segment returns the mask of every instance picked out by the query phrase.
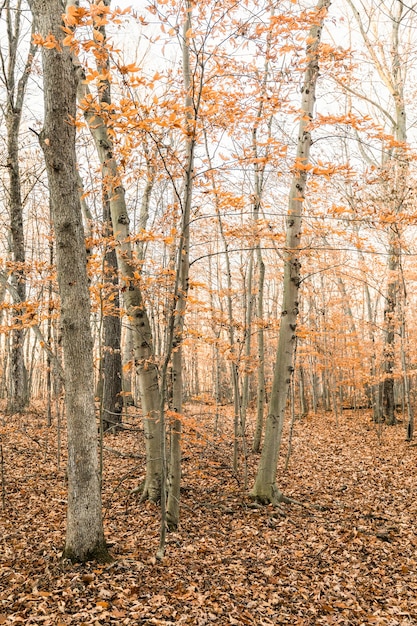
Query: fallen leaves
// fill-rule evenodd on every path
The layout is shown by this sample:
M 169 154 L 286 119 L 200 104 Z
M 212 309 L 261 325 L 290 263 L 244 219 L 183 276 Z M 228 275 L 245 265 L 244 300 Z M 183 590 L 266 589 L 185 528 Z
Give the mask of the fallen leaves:
M 307 626 L 326 624 L 405 626 L 417 623 L 417 534 L 414 523 L 417 511 L 415 476 L 415 449 L 405 442 L 401 427 L 386 428 L 380 437 L 370 426 L 369 415 L 345 411 L 337 429 L 328 416 L 315 416 L 295 425 L 289 472 L 278 469 L 278 482 L 284 493 L 310 505 L 308 509 L 284 504 L 280 513 L 270 506 L 254 508 L 243 486 L 230 468 L 231 421 L 225 406 L 221 439 L 213 436 L 214 418 L 205 408 L 199 420 L 201 443 L 196 447 L 194 430 L 185 428 L 181 527 L 169 535 L 165 560 L 159 563 L 154 557 L 158 542 L 159 509 L 150 502 L 142 502 L 130 493 L 143 477 L 143 450 L 135 432 L 125 431 L 105 438 L 103 494 L 106 534 L 116 561 L 110 565 L 71 565 L 59 559 L 65 531 L 65 471 L 56 469 L 57 441 L 54 429 L 47 429 L 41 414 L 14 416 L 0 430 L 5 460 L 6 510 L 0 512 L 0 624 L 86 625 L 123 624 L 257 625 L 296 624 Z M 258 458 L 254 455 L 248 458 L 248 472 L 252 477 Z

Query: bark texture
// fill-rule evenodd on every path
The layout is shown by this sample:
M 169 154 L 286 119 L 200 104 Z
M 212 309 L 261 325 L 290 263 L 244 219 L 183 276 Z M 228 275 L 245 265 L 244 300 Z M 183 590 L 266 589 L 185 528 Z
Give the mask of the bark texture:
M 122 410 L 123 406 L 122 387 L 121 328 L 118 273 L 117 268 L 117 255 L 113 247 L 109 247 L 106 251 L 104 259 L 104 271 L 108 297 L 112 295 L 112 301 L 105 304 L 112 310 L 105 310 L 103 317 L 103 327 L 102 382 L 103 386 L 102 393 L 102 423 L 103 431 L 111 430 L 116 431 L 118 425 L 122 420 Z M 106 231 L 106 236 L 110 236 L 113 232 L 110 213 L 110 203 L 104 193 L 103 206 L 103 220 Z
M 135 275 L 129 225 L 129 219 L 125 197 L 125 190 L 121 182 L 112 139 L 108 130 L 104 117 L 97 112 L 96 107 L 90 105 L 91 99 L 87 84 L 83 81 L 82 71 L 79 67 L 80 80 L 78 87 L 78 97 L 95 144 L 102 168 L 103 181 L 109 199 L 111 218 L 121 286 L 123 292 L 126 311 L 132 331 L 135 366 L 138 377 L 140 401 L 143 414 L 147 461 L 145 483 L 142 497 L 157 501 L 160 497 L 162 464 L 161 453 L 161 435 L 159 423 L 159 407 L 160 401 L 158 368 L 155 362 L 151 327 L 139 283 Z
M 56 258 L 61 307 L 62 341 L 64 360 L 65 400 L 68 430 L 68 500 L 66 540 L 63 557 L 75 561 L 84 562 L 91 559 L 109 561 L 103 530 L 101 502 L 101 490 L 97 449 L 97 428 L 95 416 L 93 364 L 93 346 L 90 325 L 90 300 L 86 267 L 86 253 L 77 175 L 75 147 L 76 129 L 71 120 L 75 118 L 77 81 L 69 50 L 62 47 L 62 15 L 64 8 L 61 0 L 31 0 L 30 4 L 36 23 L 37 29 L 44 38 L 50 34 L 56 38 L 56 47 L 52 49 L 42 48 L 45 112 L 44 127 L 40 135 L 40 143 L 44 153 L 47 171 L 52 213 L 56 242 Z
M 302 91 L 302 99 L 296 159 L 289 197 L 284 264 L 284 279 L 280 331 L 268 414 L 266 422 L 265 439 L 254 485 L 251 495 L 262 503 L 276 502 L 283 498 L 276 484 L 276 473 L 289 386 L 294 365 L 294 350 L 296 339 L 296 326 L 299 309 L 298 298 L 300 282 L 300 266 L 299 253 L 303 202 L 306 185 L 311 142 L 309 124 L 313 117 L 316 86 L 319 69 L 319 45 L 323 21 L 331 0 L 320 0 L 317 6 L 317 23 L 312 26 L 307 41 L 307 64 Z
M 18 296 L 14 300 L 15 309 L 13 319 L 13 328 L 11 340 L 10 369 L 10 384 L 7 407 L 9 413 L 20 412 L 26 407 L 29 401 L 28 376 L 24 356 L 24 347 L 25 331 L 22 324 L 22 319 L 26 297 L 25 270 L 25 248 L 20 168 L 19 161 L 19 136 L 23 104 L 34 53 L 34 46 L 30 46 L 25 66 L 18 82 L 16 79 L 18 46 L 21 35 L 21 27 L 22 13 L 20 0 L 12 7 L 9 0 L 2 6 L 6 13 L 8 56 L 7 68 L 3 66 L 4 82 L 7 92 L 7 102 L 5 110 L 8 179 L 8 203 L 10 215 L 10 239 L 13 261 L 15 265 L 11 278 L 11 282 Z
M 170 529 L 175 529 L 179 522 L 181 470 L 181 446 L 183 399 L 183 345 L 184 324 L 189 286 L 189 274 L 190 222 L 193 182 L 194 153 L 196 145 L 195 123 L 198 112 L 198 103 L 194 101 L 193 96 L 195 89 L 194 81 L 190 69 L 190 39 L 188 34 L 192 26 L 192 2 L 186 2 L 186 16 L 183 28 L 183 75 L 185 94 L 185 119 L 187 132 L 186 141 L 186 160 L 182 206 L 181 234 L 178 250 L 176 290 L 176 309 L 174 315 L 174 329 L 172 349 L 172 399 L 173 409 L 176 415 L 171 425 L 170 438 L 170 453 L 167 506 L 167 522 Z

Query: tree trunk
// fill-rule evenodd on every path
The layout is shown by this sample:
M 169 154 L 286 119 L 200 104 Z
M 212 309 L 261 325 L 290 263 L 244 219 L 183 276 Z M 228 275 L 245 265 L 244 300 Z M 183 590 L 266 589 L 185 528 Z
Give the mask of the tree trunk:
M 306 392 L 305 379 L 304 367 L 300 365 L 299 370 L 299 385 L 300 407 L 300 417 L 306 417 L 308 414 L 309 408 L 308 404 L 308 400 Z
M 397 293 L 399 286 L 398 282 L 399 254 L 399 248 L 395 241 L 397 235 L 393 232 L 391 237 L 390 252 L 388 268 L 390 278 L 388 283 L 384 311 L 385 340 L 383 354 L 383 365 L 384 379 L 382 385 L 382 404 L 383 420 L 390 425 L 394 425 L 396 421 L 395 412 L 394 385 L 394 378 L 393 374 L 395 362 L 395 336 L 397 300 Z M 390 228 L 394 232 L 394 226 Z
M 14 265 L 11 282 L 15 289 L 18 297 L 14 301 L 14 310 L 12 322 L 13 328 L 12 332 L 10 362 L 10 384 L 7 407 L 7 413 L 21 412 L 27 405 L 29 401 L 28 375 L 25 363 L 24 350 L 25 329 L 22 324 L 22 320 L 26 298 L 25 269 L 25 250 L 23 216 L 23 208 L 19 159 L 19 136 L 23 104 L 28 80 L 30 74 L 35 47 L 31 44 L 23 72 L 17 84 L 15 79 L 16 71 L 17 51 L 21 34 L 21 24 L 22 14 L 19 0 L 16 6 L 10 7 L 10 1 L 6 0 L 4 8 L 6 12 L 8 51 L 8 67 L 3 69 L 4 75 L 4 81 L 7 91 L 7 103 L 5 110 L 7 141 L 7 165 L 9 177 L 8 198 L 10 217 L 11 248 Z
M 295 333 L 299 307 L 298 303 L 300 279 L 300 271 L 299 250 L 301 234 L 301 218 L 306 184 L 311 142 L 311 136 L 309 125 L 313 117 L 316 86 L 319 68 L 319 45 L 323 22 L 331 0 L 321 0 L 317 6 L 318 23 L 311 27 L 307 42 L 307 64 L 302 91 L 302 98 L 297 151 L 293 178 L 289 196 L 286 238 L 286 253 L 284 259 L 284 279 L 281 318 L 276 360 L 269 409 L 266 423 L 265 440 L 253 489 L 251 495 L 262 503 L 275 502 L 280 499 L 280 493 L 276 485 L 277 464 L 281 441 L 287 398 L 294 362 Z
M 56 244 L 56 259 L 61 308 L 62 341 L 64 358 L 65 400 L 68 430 L 68 500 L 66 541 L 63 556 L 73 561 L 84 562 L 91 559 L 109 561 L 109 556 L 104 537 L 101 504 L 101 490 L 97 449 L 97 430 L 94 401 L 93 350 L 90 322 L 90 300 L 86 267 L 86 253 L 78 186 L 75 149 L 76 129 L 71 120 L 75 119 L 77 83 L 69 49 L 62 46 L 63 32 L 62 13 L 63 9 L 61 0 L 29 0 L 38 30 L 43 37 L 51 35 L 56 39 L 56 47 L 51 49 L 42 48 L 45 116 L 43 129 L 39 137 L 46 163 Z
M 264 307 L 263 302 L 264 298 L 265 266 L 262 256 L 262 244 L 259 233 L 255 231 L 256 241 L 256 259 L 258 271 L 257 318 L 257 354 L 258 358 L 257 377 L 256 424 L 252 450 L 257 453 L 260 451 L 264 419 L 265 393 L 265 361 L 264 338 Z M 259 103 L 255 121 L 252 131 L 252 146 L 254 161 L 254 172 L 253 215 L 256 230 L 259 219 L 265 179 L 265 169 L 270 149 L 266 148 L 263 163 L 259 156 L 258 130 L 264 114 L 265 103 L 268 98 L 267 91 L 268 81 L 270 77 L 270 54 L 273 43 L 272 36 L 272 30 L 270 30 L 267 37 L 267 42 L 265 55 L 264 70 L 259 98 Z M 267 127 L 268 130 L 267 139 L 267 146 L 271 137 L 273 115 L 269 115 Z M 272 5 L 270 14 L 271 22 L 275 14 L 275 7 Z
M 121 423 L 122 419 L 123 398 L 122 397 L 122 385 L 121 334 L 121 323 L 120 316 L 117 311 L 113 314 L 106 314 L 103 320 L 102 371 L 102 381 L 103 385 L 102 398 L 102 426 L 104 432 L 111 429 L 113 432 L 117 432 L 117 425 Z M 115 307 L 119 307 L 119 299 L 117 294 L 113 303 Z M 111 251 L 115 257 L 115 250 Z
M 224 230 L 218 199 L 217 187 L 213 172 L 214 170 L 211 159 L 209 149 L 207 136 L 205 133 L 205 143 L 206 153 L 210 169 L 209 173 L 215 198 L 215 209 L 218 221 L 220 234 L 224 249 L 224 255 L 226 268 L 227 288 L 227 293 L 226 297 L 227 307 L 228 331 L 230 350 L 230 375 L 233 394 L 234 418 L 233 466 L 233 470 L 236 472 L 238 468 L 239 438 L 239 428 L 241 416 L 240 407 L 239 378 L 239 373 L 238 369 L 235 337 L 233 319 L 233 309 L 232 292 L 233 294 L 231 263 L 230 260 L 229 247 Z
M 119 285 L 117 256 L 114 246 L 106 246 L 104 261 L 104 281 L 108 287 L 103 320 L 103 334 L 101 371 L 103 388 L 102 393 L 102 424 L 103 432 L 111 428 L 115 433 L 117 424 L 121 422 L 121 417 L 123 404 L 122 399 L 122 370 L 121 347 L 121 324 L 119 304 Z M 105 238 L 112 238 L 113 232 L 109 197 L 106 187 L 107 182 L 103 179 L 102 183 L 103 221 L 103 234 Z M 102 80 L 98 94 L 100 104 L 110 106 L 111 102 L 110 84 L 108 80 Z M 105 55 L 97 59 L 97 69 L 101 74 L 106 75 L 110 72 L 109 56 Z M 98 29 L 105 41 L 106 35 L 105 26 L 101 25 Z M 104 5 L 110 6 L 110 0 L 104 0 Z
M 104 432 L 110 429 L 115 433 L 118 424 L 122 421 L 121 415 L 123 406 L 122 391 L 121 327 L 119 296 L 119 285 L 117 269 L 117 257 L 115 249 L 111 246 L 106 248 L 104 259 L 104 278 L 106 285 L 111 288 L 107 290 L 107 299 L 103 319 L 102 364 L 101 368 L 103 388 L 102 393 L 102 427 Z M 105 233 L 106 238 L 112 234 L 112 230 L 110 211 L 110 205 L 106 193 L 103 193 L 103 218 L 104 228 L 109 232 Z
M 397 308 L 397 296 L 400 290 L 399 279 L 399 272 L 402 238 L 401 214 L 406 206 L 409 189 L 408 185 L 409 159 L 406 146 L 407 136 L 405 93 L 405 82 L 408 64 L 400 45 L 400 27 L 409 12 L 401 0 L 395 2 L 384 10 L 384 22 L 387 17 L 392 27 L 390 45 L 379 47 L 379 40 L 372 41 L 368 27 L 363 23 L 363 15 L 356 8 L 352 0 L 347 0 L 351 7 L 369 55 L 379 76 L 389 93 L 395 113 L 392 115 L 377 102 L 377 107 L 383 112 L 391 127 L 390 131 L 398 145 L 388 149 L 388 156 L 384 158 L 383 165 L 392 178 L 391 188 L 384 188 L 388 212 L 388 235 L 389 239 L 388 274 L 384 312 L 383 376 L 380 388 L 382 419 L 391 425 L 395 424 L 394 374 L 395 364 L 395 338 L 398 331 Z
M 183 29 L 183 74 L 185 94 L 186 152 L 184 191 L 182 203 L 182 214 L 177 266 L 176 308 L 174 312 L 174 332 L 172 350 L 173 396 L 173 410 L 176 415 L 173 419 L 170 431 L 170 446 L 169 483 L 167 506 L 167 521 L 170 528 L 175 529 L 179 522 L 180 491 L 181 473 L 181 445 L 183 398 L 183 340 L 185 316 L 189 286 L 190 221 L 194 170 L 194 154 L 196 143 L 196 117 L 198 113 L 198 104 L 192 99 L 195 92 L 194 80 L 190 68 L 189 32 L 192 26 L 192 2 L 186 1 L 186 14 Z
M 162 466 L 161 451 L 161 431 L 159 421 L 160 401 L 159 378 L 158 369 L 155 359 L 152 334 L 148 316 L 132 262 L 133 256 L 129 228 L 129 218 L 125 198 L 125 190 L 121 182 L 118 167 L 114 153 L 113 141 L 107 127 L 105 120 L 94 107 L 90 108 L 87 99 L 89 92 L 81 67 L 78 68 L 81 78 L 78 85 L 78 97 L 97 150 L 102 169 L 102 175 L 108 191 L 113 231 L 118 267 L 121 278 L 121 286 L 124 296 L 124 301 L 133 336 L 133 348 L 135 363 L 139 384 L 139 391 L 144 425 L 146 452 L 146 477 L 142 497 L 155 501 L 159 500 L 160 496 Z
M 258 344 L 257 348 L 258 354 L 257 385 L 256 418 L 256 423 L 252 451 L 258 453 L 260 452 L 264 420 L 265 392 L 265 358 L 263 321 L 264 317 L 264 305 L 263 307 L 264 292 L 265 265 L 263 261 L 260 245 L 257 246 L 258 268 L 258 278 L 257 313 L 258 323 L 257 336 Z
M 245 437 L 245 430 L 248 406 L 249 404 L 249 391 L 250 379 L 252 375 L 251 368 L 251 354 L 253 317 L 254 301 L 253 284 L 254 262 L 254 250 L 251 250 L 247 273 L 245 277 L 243 272 L 243 279 L 246 296 L 244 304 L 245 318 L 244 345 L 244 356 L 243 354 L 244 370 L 241 398 L 241 416 L 240 418 L 242 431 L 241 436 Z

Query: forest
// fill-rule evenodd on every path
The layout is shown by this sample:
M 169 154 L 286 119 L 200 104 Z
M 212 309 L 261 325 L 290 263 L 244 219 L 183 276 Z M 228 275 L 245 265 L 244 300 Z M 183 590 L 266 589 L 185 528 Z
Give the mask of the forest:
M 89 624 L 306 625 L 326 624 L 406 626 L 417 624 L 416 448 L 413 419 L 417 403 L 416 295 L 417 157 L 417 5 L 399 0 L 19 0 L 0 0 L 0 143 L 0 624 L 85 625 Z

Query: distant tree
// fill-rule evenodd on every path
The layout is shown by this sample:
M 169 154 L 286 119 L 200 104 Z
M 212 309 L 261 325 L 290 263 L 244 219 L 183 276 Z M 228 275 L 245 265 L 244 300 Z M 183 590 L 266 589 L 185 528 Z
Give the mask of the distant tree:
M 35 46 L 30 43 L 23 68 L 18 67 L 19 56 L 18 49 L 22 44 L 22 4 L 21 0 L 15 2 L 5 1 L 0 10 L 0 14 L 5 13 L 6 28 L 5 49 L 1 45 L 0 52 L 2 73 L 1 80 L 5 88 L 6 102 L 3 107 L 6 124 L 7 165 L 8 177 L 8 203 L 10 218 L 10 243 L 14 266 L 11 278 L 11 282 L 15 290 L 14 306 L 12 322 L 13 326 L 11 344 L 9 388 L 8 396 L 7 411 L 11 413 L 22 411 L 27 405 L 29 400 L 28 375 L 24 355 L 24 343 L 26 330 L 23 323 L 24 309 L 26 293 L 25 264 L 26 260 L 19 150 L 20 130 L 25 95 L 35 50 Z

